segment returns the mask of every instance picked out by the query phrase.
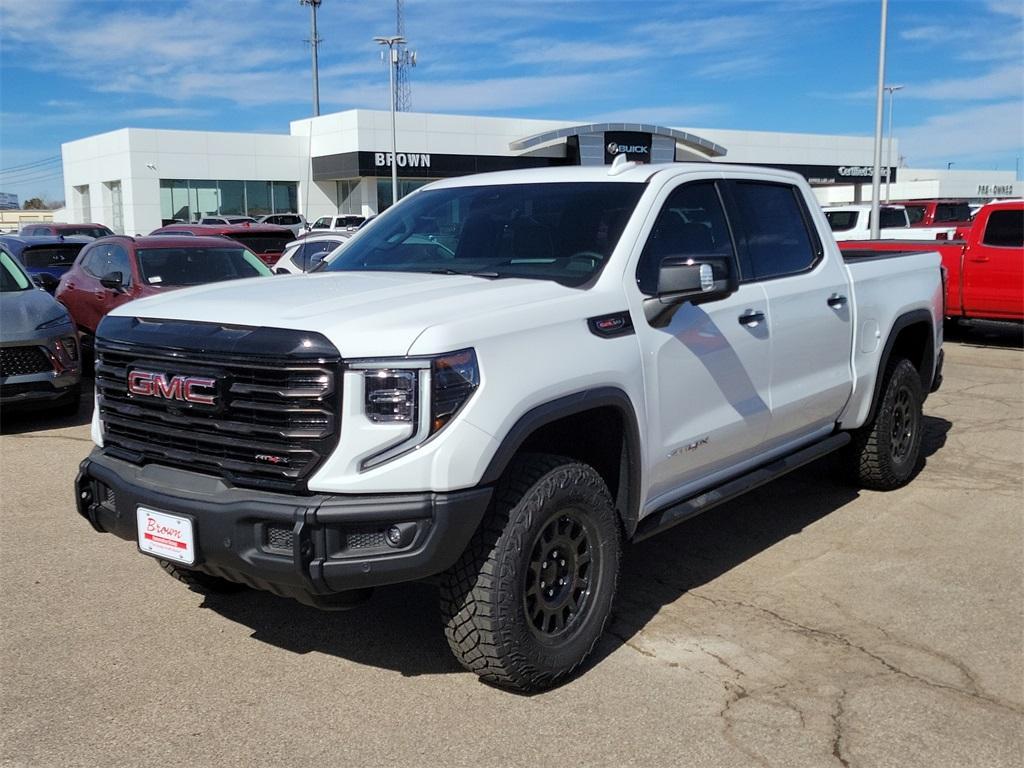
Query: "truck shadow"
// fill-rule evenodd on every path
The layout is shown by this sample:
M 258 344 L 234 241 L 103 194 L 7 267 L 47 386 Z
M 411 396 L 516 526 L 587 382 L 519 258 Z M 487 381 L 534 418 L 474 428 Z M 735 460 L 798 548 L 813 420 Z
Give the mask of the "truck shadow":
M 988 321 L 978 321 L 959 323 L 947 321 L 944 327 L 944 341 L 954 343 L 977 347 L 990 347 L 1024 349 L 1024 323 Z
M 684 523 L 656 537 L 628 548 L 624 555 L 617 604 L 612 621 L 584 668 L 594 667 L 638 633 L 665 606 L 678 600 L 688 591 L 701 586 L 856 499 L 859 491 L 832 479 L 834 460 L 829 456 L 752 493 Z M 369 604 L 346 612 L 325 612 L 259 591 L 207 596 L 201 606 L 251 629 L 253 639 L 295 653 L 325 653 L 359 664 L 397 671 L 405 676 L 462 672 L 447 647 L 438 613 L 436 587 L 427 583 L 410 583 L 378 589 Z M 941 448 L 952 425 L 942 418 L 924 417 L 923 462 Z
M 24 409 L 16 407 L 4 407 L 0 413 L 0 434 L 19 434 L 47 430 L 81 426 L 88 424 L 91 420 L 94 401 L 94 383 L 92 377 L 83 377 L 79 409 L 73 416 L 58 415 L 51 410 L 41 409 Z

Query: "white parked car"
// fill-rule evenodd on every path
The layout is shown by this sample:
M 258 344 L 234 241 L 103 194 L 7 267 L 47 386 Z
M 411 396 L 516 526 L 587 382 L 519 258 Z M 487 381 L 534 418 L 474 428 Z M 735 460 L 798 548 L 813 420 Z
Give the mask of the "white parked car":
M 225 215 L 223 216 L 210 216 L 202 217 L 198 223 L 206 225 L 227 225 L 250 224 L 258 223 L 256 219 L 248 216 L 234 215 Z
M 364 216 L 351 214 L 339 214 L 335 215 L 319 217 L 309 228 L 309 232 L 314 233 L 322 231 L 338 231 L 353 232 L 359 228 L 368 218 Z
M 300 236 L 308 229 L 308 225 L 304 216 L 296 213 L 278 213 L 260 216 L 257 220 L 260 223 L 270 224 L 288 227 L 296 237 Z
M 272 268 L 276 274 L 300 274 L 311 271 L 348 241 L 351 233 L 338 231 L 321 234 L 311 234 L 289 243 L 281 257 Z
M 880 205 L 880 239 L 917 240 L 944 239 L 952 238 L 956 227 L 912 227 L 905 207 L 901 205 Z M 836 241 L 869 239 L 871 227 L 870 219 L 871 203 L 824 206 L 825 215 Z

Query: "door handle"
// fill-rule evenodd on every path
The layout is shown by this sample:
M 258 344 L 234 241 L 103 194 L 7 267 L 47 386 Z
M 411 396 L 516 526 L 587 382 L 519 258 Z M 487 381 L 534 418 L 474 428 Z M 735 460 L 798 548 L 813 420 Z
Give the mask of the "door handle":
M 749 327 L 753 327 L 765 320 L 765 313 L 748 309 L 742 314 L 738 318 L 740 324 Z
M 834 309 L 840 308 L 846 305 L 847 299 L 846 297 L 837 293 L 832 293 L 827 300 L 828 306 Z
M 978 263 L 984 263 L 990 261 L 990 257 L 981 255 L 983 256 L 976 256 L 971 258 L 970 261 Z

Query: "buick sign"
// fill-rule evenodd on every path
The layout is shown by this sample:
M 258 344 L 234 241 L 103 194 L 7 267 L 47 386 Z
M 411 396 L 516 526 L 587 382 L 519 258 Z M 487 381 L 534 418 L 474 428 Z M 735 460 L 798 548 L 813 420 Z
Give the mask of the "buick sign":
M 606 148 L 608 154 L 615 156 L 621 154 L 639 154 L 648 155 L 650 147 L 642 145 L 621 145 L 614 142 L 609 142 Z
M 648 133 L 629 131 L 605 131 L 604 136 L 604 158 L 606 164 L 611 163 L 617 156 L 626 155 L 628 160 L 646 163 L 651 162 L 652 142 L 652 135 Z

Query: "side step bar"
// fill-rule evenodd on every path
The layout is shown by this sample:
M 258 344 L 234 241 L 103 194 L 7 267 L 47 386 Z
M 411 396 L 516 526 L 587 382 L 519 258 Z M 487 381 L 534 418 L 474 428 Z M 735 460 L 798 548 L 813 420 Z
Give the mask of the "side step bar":
M 632 542 L 642 541 L 713 507 L 737 497 L 839 449 L 848 444 L 851 438 L 848 432 L 840 432 L 796 452 L 775 460 L 710 490 L 652 513 L 641 520 L 633 537 Z

